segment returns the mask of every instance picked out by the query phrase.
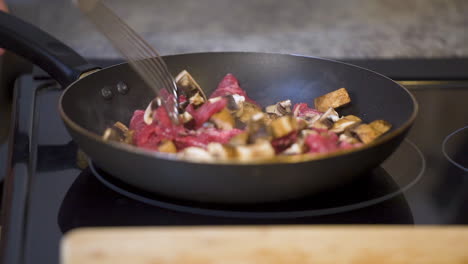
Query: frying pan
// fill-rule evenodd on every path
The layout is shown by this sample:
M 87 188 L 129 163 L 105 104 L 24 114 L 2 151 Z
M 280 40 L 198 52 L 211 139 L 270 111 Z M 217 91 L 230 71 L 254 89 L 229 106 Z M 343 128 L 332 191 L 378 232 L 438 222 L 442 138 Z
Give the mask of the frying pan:
M 146 191 L 180 199 L 216 203 L 261 203 L 292 199 L 322 192 L 348 183 L 360 177 L 383 162 L 399 145 L 409 130 L 417 114 L 417 102 L 406 89 L 390 79 L 377 73 L 355 66 L 331 60 L 293 55 L 243 52 L 200 53 L 165 56 L 165 61 L 173 75 L 185 69 L 189 71 L 208 94 L 216 88 L 218 82 L 228 73 L 234 74 L 240 81 L 241 87 L 247 91 L 248 95 L 262 105 L 268 105 L 281 100 L 290 99 L 294 102 L 312 103 L 313 98 L 345 86 L 353 99 L 351 105 L 339 111 L 341 115 L 354 114 L 369 122 L 379 118 L 389 121 L 393 126 L 389 132 L 374 142 L 358 149 L 323 155 L 312 160 L 289 161 L 241 164 L 235 162 L 218 164 L 183 161 L 166 155 L 115 142 L 106 142 L 101 139 L 102 132 L 117 121 L 128 123 L 135 109 L 144 109 L 154 96 L 152 91 L 126 63 L 102 69 L 93 66 L 66 45 L 39 29 L 8 14 L 0 13 L 0 45 L 32 61 L 46 71 L 65 88 L 59 102 L 58 109 L 68 131 L 80 148 L 102 169 L 125 183 Z M 112 95 L 103 96 L 103 89 L 111 90 Z

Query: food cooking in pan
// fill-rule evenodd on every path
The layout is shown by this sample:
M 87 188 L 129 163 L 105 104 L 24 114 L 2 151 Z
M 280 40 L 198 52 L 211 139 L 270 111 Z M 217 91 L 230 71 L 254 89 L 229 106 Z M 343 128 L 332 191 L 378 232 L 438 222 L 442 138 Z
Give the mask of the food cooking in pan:
M 206 162 L 219 161 L 235 161 L 248 162 L 286 157 L 307 156 L 315 156 L 360 147 L 377 139 L 391 128 L 391 124 L 384 120 L 377 120 L 367 123 L 357 116 L 351 115 L 342 116 L 336 111 L 352 102 L 346 88 L 341 88 L 316 98 L 311 102 L 292 102 L 288 99 L 263 107 L 257 103 L 240 87 L 239 82 L 234 75 L 228 74 L 222 79 L 217 88 L 211 95 L 207 96 L 192 76 L 187 71 L 183 71 L 175 78 L 180 92 L 179 99 L 180 112 L 178 125 L 173 124 L 162 104 L 162 100 L 168 96 L 158 97 L 151 101 L 146 109 L 136 110 L 127 126 L 120 122 L 105 130 L 102 139 L 117 141 L 158 152 L 171 153 L 183 159 Z

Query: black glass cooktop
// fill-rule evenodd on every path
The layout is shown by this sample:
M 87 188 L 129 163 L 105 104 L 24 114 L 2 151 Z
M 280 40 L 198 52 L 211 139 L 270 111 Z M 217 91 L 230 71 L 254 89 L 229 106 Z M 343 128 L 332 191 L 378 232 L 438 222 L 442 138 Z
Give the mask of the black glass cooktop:
M 94 166 L 81 169 L 82 160 L 77 159 L 78 149 L 66 131 L 57 112 L 57 102 L 61 91 L 59 86 L 40 71 L 20 77 L 15 84 L 14 132 L 11 138 L 3 210 L 3 227 L 1 257 L 4 263 L 58 263 L 59 242 L 64 233 L 76 228 L 89 226 L 208 225 L 283 224 L 406 224 L 415 225 L 434 224 L 441 225 L 468 224 L 468 111 L 465 106 L 468 98 L 468 81 L 400 81 L 414 94 L 420 105 L 420 112 L 416 122 L 407 139 L 388 160 L 362 180 L 323 195 L 283 203 L 246 206 L 224 206 L 192 203 L 146 193 L 129 187 Z

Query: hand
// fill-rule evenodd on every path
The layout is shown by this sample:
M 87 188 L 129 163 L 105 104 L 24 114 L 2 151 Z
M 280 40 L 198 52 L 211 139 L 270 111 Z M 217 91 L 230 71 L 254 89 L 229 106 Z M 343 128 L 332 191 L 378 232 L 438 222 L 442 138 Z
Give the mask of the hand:
M 5 2 L 5 0 L 0 0 L 0 10 L 6 12 L 8 12 L 8 8 Z M 5 52 L 4 50 L 0 48 L 0 56 Z

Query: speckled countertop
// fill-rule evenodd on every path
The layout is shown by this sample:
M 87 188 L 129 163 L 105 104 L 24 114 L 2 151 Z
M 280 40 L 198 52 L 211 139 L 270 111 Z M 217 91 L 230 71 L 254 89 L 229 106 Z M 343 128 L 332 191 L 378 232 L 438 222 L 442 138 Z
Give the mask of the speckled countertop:
M 169 54 L 204 51 L 223 51 L 227 50 L 280 52 L 337 58 L 360 58 L 377 57 L 384 58 L 407 57 L 468 57 L 468 0 L 293 0 L 289 1 L 255 0 L 109 0 L 110 5 L 133 27 L 140 33 L 163 54 Z M 72 6 L 71 1 L 41 0 L 38 10 L 38 25 L 58 38 L 62 40 L 87 57 L 115 57 L 119 56 L 85 18 Z

